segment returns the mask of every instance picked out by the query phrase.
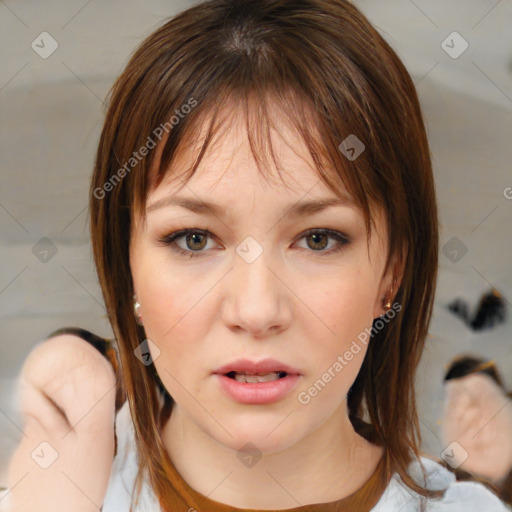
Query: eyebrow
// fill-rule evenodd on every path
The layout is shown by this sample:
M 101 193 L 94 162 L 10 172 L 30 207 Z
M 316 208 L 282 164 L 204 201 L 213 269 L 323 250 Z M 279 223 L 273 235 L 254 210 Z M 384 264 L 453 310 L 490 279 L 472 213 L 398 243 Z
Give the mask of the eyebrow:
M 164 207 L 175 206 L 179 206 L 198 214 L 221 217 L 227 215 L 226 207 L 207 201 L 199 200 L 192 198 L 173 196 L 160 199 L 147 207 L 146 213 L 148 213 Z M 314 214 L 322 211 L 330 207 L 354 207 L 356 203 L 351 197 L 344 196 L 343 198 L 323 198 L 295 203 L 288 205 L 284 210 L 288 216 L 305 216 Z

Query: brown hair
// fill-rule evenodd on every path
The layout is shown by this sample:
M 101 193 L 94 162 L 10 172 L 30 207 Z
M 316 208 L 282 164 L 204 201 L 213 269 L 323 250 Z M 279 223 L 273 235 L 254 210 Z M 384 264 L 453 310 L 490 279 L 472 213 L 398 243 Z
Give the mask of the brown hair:
M 410 488 L 424 496 L 439 495 L 420 486 L 406 473 L 410 462 L 419 455 L 420 434 L 415 402 L 414 376 L 423 348 L 432 311 L 438 263 L 438 220 L 430 152 L 417 94 L 412 80 L 397 55 L 355 6 L 344 0 L 208 0 L 185 10 L 156 30 L 136 50 L 110 92 L 110 101 L 98 148 L 90 192 L 91 238 L 99 279 L 113 330 L 119 345 L 124 384 L 134 421 L 140 466 L 138 485 L 145 469 L 164 510 L 169 500 L 169 458 L 158 430 L 162 420 L 157 385 L 163 388 L 153 365 L 144 367 L 133 354 L 146 335 L 133 316 L 133 285 L 129 261 L 130 232 L 134 215 L 145 216 L 144 206 L 148 192 L 163 179 L 186 136 L 192 138 L 205 114 L 213 114 L 206 138 L 188 177 L 192 176 L 222 122 L 216 122 L 219 109 L 230 101 L 244 106 L 251 149 L 261 172 L 261 151 L 258 145 L 269 133 L 271 97 L 291 120 L 310 152 L 320 176 L 330 188 L 338 194 L 340 179 L 363 210 L 369 238 L 375 204 L 385 209 L 389 238 L 387 267 L 395 256 L 403 273 L 395 298 L 402 307 L 394 319 L 372 337 L 364 362 L 348 396 L 349 415 L 355 429 L 370 440 L 384 446 L 388 475 L 396 471 Z M 339 150 L 340 143 L 353 133 L 366 147 L 356 160 L 350 160 Z M 162 141 L 154 152 L 141 149 L 154 146 L 157 138 Z M 167 415 L 173 399 L 166 394 Z M 250 117 L 257 104 L 257 117 Z

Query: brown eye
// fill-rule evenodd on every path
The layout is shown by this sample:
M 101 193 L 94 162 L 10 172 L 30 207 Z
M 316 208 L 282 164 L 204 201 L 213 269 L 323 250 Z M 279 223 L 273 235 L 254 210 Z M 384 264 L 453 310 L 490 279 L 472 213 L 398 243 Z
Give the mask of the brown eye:
M 188 248 L 195 251 L 199 251 L 203 249 L 206 245 L 207 237 L 200 233 L 193 232 L 186 235 L 185 242 Z
M 209 231 L 197 229 L 183 229 L 158 239 L 159 243 L 165 246 L 169 246 L 179 254 L 189 256 L 189 257 L 200 256 L 207 252 L 205 249 L 210 238 L 211 240 L 211 234 Z
M 346 245 L 350 243 L 349 237 L 338 231 L 327 229 L 320 229 L 311 229 L 304 233 L 300 238 L 306 240 L 307 249 L 310 249 L 310 252 L 315 252 L 329 254 L 334 253 L 342 249 Z M 329 248 L 329 240 L 333 240 L 334 242 Z
M 322 250 L 326 248 L 328 244 L 328 242 L 329 236 L 324 233 L 315 233 L 308 236 L 307 239 L 312 241 L 312 244 L 308 243 L 308 246 L 312 249 L 318 250 Z

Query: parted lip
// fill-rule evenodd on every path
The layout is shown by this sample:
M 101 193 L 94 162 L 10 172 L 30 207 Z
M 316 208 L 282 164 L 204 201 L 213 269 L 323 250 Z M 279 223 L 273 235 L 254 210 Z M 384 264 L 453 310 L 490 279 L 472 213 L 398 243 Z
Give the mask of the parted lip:
M 212 373 L 224 375 L 231 372 L 236 372 L 252 374 L 263 374 L 282 371 L 291 374 L 302 375 L 299 370 L 277 360 L 268 358 L 259 361 L 255 361 L 247 359 L 238 359 L 219 368 Z

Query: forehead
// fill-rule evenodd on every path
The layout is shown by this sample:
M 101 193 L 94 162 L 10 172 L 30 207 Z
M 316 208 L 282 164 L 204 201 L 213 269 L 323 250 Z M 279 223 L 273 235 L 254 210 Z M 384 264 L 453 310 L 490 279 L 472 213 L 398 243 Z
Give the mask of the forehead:
M 306 194 L 334 197 L 339 196 L 350 202 L 351 197 L 341 179 L 338 177 L 338 186 L 334 191 L 322 180 L 306 145 L 285 112 L 277 108 L 273 109 L 265 139 L 258 133 L 252 133 L 253 141 L 249 139 L 247 113 L 236 104 L 229 104 L 220 110 L 215 126 L 217 130 L 193 175 L 188 177 L 206 138 L 211 116 L 204 116 L 196 130 L 190 129 L 188 135 L 181 142 L 161 182 L 150 190 L 146 202 L 149 207 L 164 195 L 176 194 L 183 189 L 193 190 L 203 197 L 214 196 L 227 202 L 243 195 L 248 191 L 266 193 L 278 190 L 280 196 L 300 197 Z M 257 124 L 259 120 L 253 117 L 249 122 Z M 251 109 L 250 114 L 257 115 Z M 256 140 L 257 147 L 253 147 Z M 337 174 L 332 172 L 333 177 Z

